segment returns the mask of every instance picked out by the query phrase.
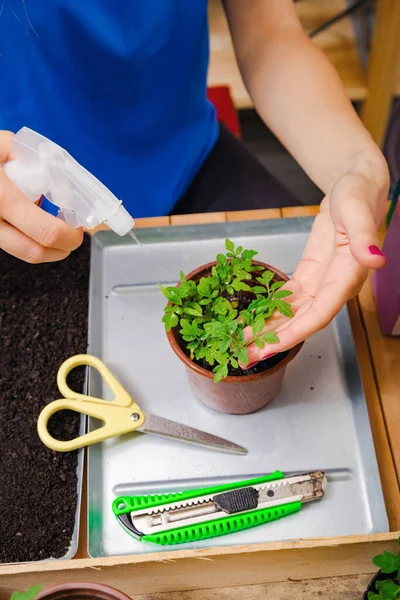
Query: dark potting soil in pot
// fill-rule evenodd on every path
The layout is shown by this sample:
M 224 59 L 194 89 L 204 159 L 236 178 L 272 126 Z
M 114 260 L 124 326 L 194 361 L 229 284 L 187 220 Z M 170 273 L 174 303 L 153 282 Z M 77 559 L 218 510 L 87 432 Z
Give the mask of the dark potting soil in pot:
M 235 368 L 230 365 L 228 367 L 228 376 L 245 376 L 259 373 L 272 368 L 282 360 L 289 354 L 289 350 L 259 362 L 253 367 L 249 369 Z M 230 297 L 229 300 L 239 300 L 238 312 L 239 311 L 246 309 L 254 298 L 254 295 L 248 296 L 250 295 L 241 294 L 240 298 L 234 298 Z M 180 328 L 179 326 L 174 329 L 174 333 L 179 346 L 186 355 L 190 358 L 190 350 L 186 349 L 186 344 L 179 332 Z M 201 367 L 211 372 L 212 372 L 215 365 L 211 366 L 205 359 L 196 360 L 194 357 L 192 361 Z
M 0 437 L 0 562 L 20 562 L 62 557 L 67 553 L 72 539 L 77 503 L 77 453 L 57 453 L 44 446 L 38 437 L 36 426 L 38 415 L 46 404 L 60 397 L 56 382 L 57 371 L 64 360 L 73 355 L 87 352 L 87 326 L 90 241 L 87 237 L 81 248 L 59 263 L 29 265 L 0 251 L 0 420 L 1 424 Z M 70 439 L 79 433 L 79 418 L 72 413 L 62 412 L 51 419 L 51 434 L 58 439 Z M 73 389 L 82 390 L 84 372 L 73 373 L 68 382 Z

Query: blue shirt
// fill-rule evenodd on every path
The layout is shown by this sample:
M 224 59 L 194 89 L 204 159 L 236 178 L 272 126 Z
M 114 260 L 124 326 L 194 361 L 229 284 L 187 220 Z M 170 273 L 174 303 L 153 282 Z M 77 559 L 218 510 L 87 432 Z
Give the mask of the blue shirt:
M 189 185 L 216 141 L 217 129 L 215 111 L 206 98 L 206 82 L 209 52 L 207 13 L 207 0 L 0 0 L 0 128 L 16 131 L 25 125 L 41 133 L 63 147 L 108 187 L 124 204 L 133 217 L 167 214 Z

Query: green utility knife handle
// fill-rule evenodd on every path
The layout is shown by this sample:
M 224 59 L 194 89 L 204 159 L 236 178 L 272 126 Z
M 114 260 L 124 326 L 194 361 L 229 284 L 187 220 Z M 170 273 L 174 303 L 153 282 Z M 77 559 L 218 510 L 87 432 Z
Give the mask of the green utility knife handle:
M 186 526 L 159 533 L 142 536 L 142 541 L 145 541 L 161 545 L 174 545 L 212 538 L 252 528 L 284 517 L 297 512 L 301 509 L 302 503 L 299 501 L 270 508 L 257 510 L 240 515 L 226 517 L 191 526 Z
M 168 503 L 189 500 L 200 496 L 211 495 L 244 487 L 249 487 L 278 480 L 284 479 L 284 474 L 278 470 L 269 475 L 249 480 L 226 484 L 200 489 L 194 489 L 189 491 L 165 494 L 133 496 L 120 496 L 114 500 L 112 507 L 115 516 L 129 513 L 147 508 L 151 508 Z

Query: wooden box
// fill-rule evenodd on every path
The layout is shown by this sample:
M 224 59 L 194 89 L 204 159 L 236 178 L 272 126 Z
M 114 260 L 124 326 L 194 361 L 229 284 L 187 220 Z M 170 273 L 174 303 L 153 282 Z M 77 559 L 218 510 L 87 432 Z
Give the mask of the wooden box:
M 245 546 L 222 547 L 198 550 L 182 550 L 141 555 L 92 559 L 86 556 L 86 507 L 83 501 L 80 542 L 77 557 L 71 560 L 0 566 L 0 600 L 8 600 L 12 591 L 25 589 L 32 585 L 44 584 L 48 586 L 65 582 L 92 581 L 114 586 L 129 595 L 194 589 L 223 587 L 319 577 L 371 573 L 376 572 L 371 557 L 383 550 L 395 550 L 400 532 L 400 491 L 395 459 L 400 460 L 400 456 L 392 453 L 400 443 L 399 422 L 393 423 L 390 418 L 395 412 L 392 396 L 382 393 L 380 382 L 381 373 L 385 366 L 384 357 L 386 341 L 380 335 L 371 306 L 371 290 L 368 282 L 359 298 L 349 302 L 350 315 L 371 423 L 391 532 L 386 534 L 317 539 L 302 539 L 290 542 L 282 542 Z M 274 210 L 235 214 L 204 215 L 209 221 L 263 218 L 281 216 L 281 211 Z M 396 361 L 400 362 L 400 340 L 390 340 L 390 351 L 396 353 Z M 144 226 L 165 226 L 169 224 L 168 217 L 160 221 L 145 219 Z M 302 209 L 283 210 L 283 216 L 301 216 Z M 180 218 L 181 223 L 199 222 L 199 216 Z M 315 209 L 306 208 L 305 215 L 315 214 Z

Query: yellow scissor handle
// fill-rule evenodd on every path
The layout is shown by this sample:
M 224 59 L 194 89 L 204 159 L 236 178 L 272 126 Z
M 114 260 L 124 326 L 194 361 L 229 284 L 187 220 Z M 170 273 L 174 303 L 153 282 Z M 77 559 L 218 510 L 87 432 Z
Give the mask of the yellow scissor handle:
M 90 398 L 86 395 L 75 392 L 67 385 L 67 378 L 70 372 L 75 368 L 81 366 L 90 366 L 96 369 L 100 374 L 114 394 L 113 402 L 121 406 L 128 406 L 132 405 L 133 401 L 131 397 L 102 361 L 98 358 L 91 355 L 82 354 L 71 357 L 64 362 L 59 369 L 57 376 L 57 384 L 60 392 L 65 398 L 78 399 L 86 401 Z
M 108 369 L 101 360 L 90 355 L 77 355 L 65 361 L 59 370 L 57 378 L 58 387 L 65 398 L 50 403 L 40 413 L 37 425 L 38 434 L 42 442 L 51 449 L 62 452 L 75 450 L 137 429 L 143 425 L 145 417 L 143 412 Z M 57 440 L 51 436 L 48 430 L 48 422 L 50 417 L 61 410 L 70 410 L 102 420 L 105 424 L 100 428 L 68 441 Z M 108 384 L 115 396 L 111 402 L 77 393 L 70 389 L 65 380 L 72 369 L 82 365 L 96 368 Z
M 54 401 L 47 405 L 42 411 L 39 416 L 37 427 L 38 433 L 41 440 L 46 446 L 53 450 L 62 452 L 75 450 L 117 436 L 133 431 L 140 427 L 145 422 L 145 416 L 139 407 L 134 403 L 129 407 L 123 407 L 115 405 L 113 401 L 108 402 L 89 397 L 84 397 L 88 402 L 72 399 L 62 399 Z M 68 441 L 61 441 L 56 439 L 51 436 L 48 430 L 48 422 L 50 417 L 61 410 L 69 410 L 93 417 L 103 421 L 104 425 L 97 429 Z

